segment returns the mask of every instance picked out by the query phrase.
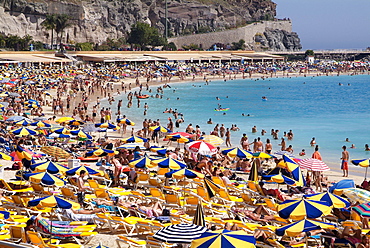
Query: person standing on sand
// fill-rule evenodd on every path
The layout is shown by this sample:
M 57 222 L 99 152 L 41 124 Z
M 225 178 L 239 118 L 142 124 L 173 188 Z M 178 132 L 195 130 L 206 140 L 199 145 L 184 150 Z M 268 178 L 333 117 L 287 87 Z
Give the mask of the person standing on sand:
M 231 134 L 229 128 L 226 129 L 226 134 L 225 135 L 226 139 L 225 142 L 227 147 L 231 147 L 232 146 L 231 143 L 231 138 L 230 140 Z
M 320 152 L 318 151 L 319 149 L 318 145 L 316 145 L 315 150 L 316 151 L 312 154 L 312 158 L 317 159 L 322 161 L 322 158 Z
M 343 150 L 341 159 L 342 161 L 341 166 L 342 171 L 343 169 L 343 177 L 348 177 L 348 167 L 349 153 L 346 149 L 346 146 L 343 146 L 342 148 Z

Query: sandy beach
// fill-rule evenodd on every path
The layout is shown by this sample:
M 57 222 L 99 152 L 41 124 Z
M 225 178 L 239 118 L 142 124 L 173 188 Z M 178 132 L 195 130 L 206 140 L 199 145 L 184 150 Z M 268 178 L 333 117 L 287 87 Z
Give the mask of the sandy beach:
M 164 79 L 153 79 L 149 81 L 149 87 L 154 89 L 155 87 L 162 86 L 166 83 L 171 84 L 190 82 L 205 82 L 205 79 L 210 80 L 221 80 L 223 79 L 222 75 L 216 75 L 218 76 L 201 74 L 194 77 L 186 77 L 182 79 L 175 77 L 169 81 Z M 333 76 L 338 74 L 336 73 L 325 75 L 313 72 L 301 73 L 288 73 L 279 72 L 275 73 L 267 74 L 253 73 L 249 78 L 262 79 L 267 79 L 271 77 L 277 78 L 288 77 L 295 78 L 293 77 L 327 76 Z M 141 77 L 137 78 L 131 77 L 112 81 L 114 86 L 112 90 L 108 90 L 112 95 L 113 97 L 117 98 L 118 94 L 117 92 L 121 92 L 120 96 L 124 97 L 128 94 L 121 93 L 122 81 L 126 85 L 135 85 L 138 79 L 140 83 L 146 82 L 146 77 Z M 97 245 L 101 243 L 109 247 L 117 247 L 115 241 L 117 235 L 105 234 L 97 234 L 88 246 Z M 324 175 L 328 177 L 331 183 L 337 182 L 343 179 L 342 173 L 339 169 L 339 165 L 329 164 L 331 170 L 324 173 Z M 88 100 L 89 106 L 87 114 L 92 115 L 92 105 L 96 104 L 98 97 L 102 102 L 105 98 L 101 97 L 101 93 L 97 90 L 94 94 L 88 96 Z M 106 134 L 109 140 L 113 140 L 125 138 L 130 136 L 130 132 L 128 132 L 124 135 L 117 131 L 118 132 L 107 132 Z M 360 173 L 362 172 L 362 168 L 354 170 L 352 168 L 349 172 L 349 178 L 354 180 L 356 184 L 361 184 L 363 180 L 363 176 L 352 175 L 352 172 Z M 57 118 L 62 117 L 61 113 L 55 115 L 51 106 L 43 106 L 43 113 L 47 119 L 56 116 Z M 71 102 L 71 111 L 82 101 L 82 92 L 78 92 L 75 98 Z M 14 171 L 4 170 L 4 179 L 9 180 L 14 178 Z M 243 73 L 229 75 L 228 80 L 243 78 Z M 3 160 L 1 163 L 3 167 L 11 167 L 13 162 Z M 141 121 L 137 121 L 136 125 L 133 127 L 135 132 L 139 131 L 141 128 Z M 56 98 L 58 94 L 55 88 L 48 91 L 51 94 L 52 98 Z M 114 113 L 117 105 L 117 101 L 116 100 L 112 105 L 113 113 L 114 117 L 111 119 L 116 120 Z M 94 140 L 101 136 L 99 133 L 92 133 Z M 159 146 L 166 146 L 166 141 L 160 141 Z M 243 174 L 237 174 L 241 177 L 247 179 L 247 175 Z M 70 116 L 71 116 L 72 112 L 70 111 L 63 116 Z M 64 101 L 68 94 L 68 93 L 60 98 Z M 139 89 L 136 87 L 132 87 L 131 92 Z M 95 164 L 90 164 L 91 168 L 96 168 Z M 172 146 L 169 148 L 173 150 L 176 148 Z M 350 74 L 354 72 L 349 72 L 346 74 Z M 342 73 L 340 74 L 344 75 L 347 73 Z M 221 148 L 225 148 L 224 144 Z

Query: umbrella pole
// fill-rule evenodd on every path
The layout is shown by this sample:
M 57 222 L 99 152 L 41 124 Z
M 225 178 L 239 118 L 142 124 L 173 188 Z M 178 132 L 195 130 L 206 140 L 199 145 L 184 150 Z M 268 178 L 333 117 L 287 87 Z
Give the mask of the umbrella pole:
M 366 167 L 365 176 L 364 180 L 366 180 L 367 176 L 368 167 Z

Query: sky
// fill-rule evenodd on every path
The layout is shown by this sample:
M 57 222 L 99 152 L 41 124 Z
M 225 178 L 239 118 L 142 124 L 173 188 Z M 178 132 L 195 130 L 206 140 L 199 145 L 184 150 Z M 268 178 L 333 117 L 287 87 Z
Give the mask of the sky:
M 298 33 L 304 50 L 311 49 L 318 50 L 323 49 L 327 50 L 336 49 L 365 49 L 370 46 L 370 0 L 273 0 L 277 5 L 277 18 L 291 18 L 293 26 L 293 31 Z

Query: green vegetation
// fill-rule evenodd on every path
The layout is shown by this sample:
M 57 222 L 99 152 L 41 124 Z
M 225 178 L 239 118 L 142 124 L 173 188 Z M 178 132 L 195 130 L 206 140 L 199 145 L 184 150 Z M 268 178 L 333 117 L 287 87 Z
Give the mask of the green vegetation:
M 183 49 L 186 50 L 193 50 L 200 51 L 204 50 L 197 45 L 192 43 L 193 44 L 187 45 L 182 46 Z
M 6 48 L 11 49 L 15 51 L 25 51 L 29 50 L 29 46 L 32 42 L 33 40 L 32 36 L 28 35 L 26 35 L 22 37 L 20 37 L 16 35 L 9 35 L 7 36 L 3 34 L 0 34 L 0 48 Z
M 245 44 L 245 40 L 241 39 L 237 42 L 232 42 L 232 45 L 231 50 L 244 50 L 246 46 Z
M 64 14 L 50 14 L 52 15 L 47 15 L 45 19 L 41 24 L 46 30 L 51 30 L 51 48 L 53 48 L 54 30 L 57 34 L 57 43 L 61 43 L 62 41 L 63 36 L 63 32 L 66 28 L 70 26 L 69 20 L 70 18 L 68 15 Z
M 83 42 L 85 43 L 76 43 L 76 50 L 81 51 L 91 51 L 93 50 L 93 46 L 92 44 L 88 42 Z
M 169 51 L 176 51 L 177 49 L 176 44 L 175 46 L 174 42 L 171 42 L 163 46 L 162 50 Z
M 54 31 L 56 27 L 56 15 L 54 14 L 50 15 L 46 15 L 46 16 L 45 20 L 41 23 L 41 26 L 47 30 L 51 30 L 51 40 L 50 44 L 52 48 L 53 47 Z
M 138 47 L 142 50 L 147 50 L 148 48 L 146 47 L 150 46 L 154 47 L 155 46 L 161 46 L 166 44 L 166 40 L 161 36 L 156 28 L 152 27 L 149 24 L 145 23 L 139 22 L 134 25 L 133 25 L 130 33 L 129 33 L 127 41 L 128 43 Z
M 305 57 L 310 56 L 314 56 L 315 55 L 313 50 L 306 50 L 305 55 Z

